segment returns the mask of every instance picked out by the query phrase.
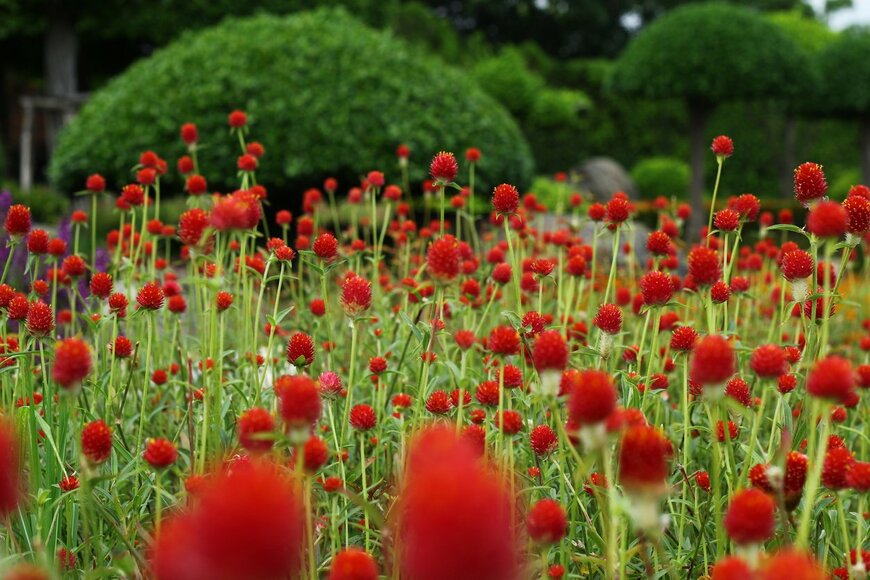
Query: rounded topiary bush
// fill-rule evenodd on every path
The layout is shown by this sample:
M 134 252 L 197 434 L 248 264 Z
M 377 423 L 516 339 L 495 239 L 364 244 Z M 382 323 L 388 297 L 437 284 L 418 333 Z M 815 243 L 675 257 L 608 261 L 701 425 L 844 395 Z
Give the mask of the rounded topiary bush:
M 639 161 L 631 170 L 631 175 L 642 197 L 651 199 L 660 196 L 669 197 L 673 196 L 682 197 L 686 196 L 689 187 L 690 171 L 689 165 L 681 160 L 669 157 L 654 157 Z
M 530 150 L 512 117 L 470 79 L 434 58 L 423 56 L 392 36 L 369 28 L 341 10 L 319 10 L 285 17 L 265 16 L 225 20 L 220 26 L 187 35 L 132 67 L 96 93 L 62 134 L 49 171 L 55 185 L 66 190 L 79 190 L 88 174 L 98 171 L 117 184 L 129 181 L 139 153 L 150 148 L 171 162 L 185 151 L 177 133 L 182 122 L 196 122 L 201 141 L 208 146 L 200 150 L 200 169 L 213 189 L 229 189 L 238 185 L 234 160 L 239 153 L 239 143 L 228 135 L 227 115 L 232 109 L 245 109 L 252 124 L 250 138 L 261 142 L 266 150 L 257 178 L 273 192 L 298 193 L 301 188 L 319 185 L 326 176 L 337 176 L 345 187 L 354 184 L 369 170 L 379 169 L 398 182 L 395 147 L 402 142 L 412 147 L 411 180 L 424 179 L 431 156 L 442 149 L 455 151 L 458 158 L 471 145 L 484 152 L 476 174 L 481 187 L 506 182 L 527 186 L 534 170 Z M 181 184 L 174 170 L 165 179 Z

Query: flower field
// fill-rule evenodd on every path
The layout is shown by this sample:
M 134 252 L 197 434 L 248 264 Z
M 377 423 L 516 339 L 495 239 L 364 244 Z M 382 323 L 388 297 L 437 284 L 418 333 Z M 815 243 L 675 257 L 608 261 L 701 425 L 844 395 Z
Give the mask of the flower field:
M 625 193 L 597 202 L 558 176 L 562 192 L 554 208 L 508 184 L 475 191 L 475 168 L 487 151 L 430 154 L 398 146 L 394 168 L 375 168 L 356 184 L 324 183 L 303 193 L 301 215 L 291 215 L 256 177 L 263 150 L 243 111 L 228 116 L 231 140 L 239 142 L 238 191 L 212 195 L 197 151 L 222 135 L 200 136 L 194 124 L 182 125 L 174 160 L 147 151 L 131 163 L 130 183 L 110 184 L 94 173 L 79 194 L 88 210 L 73 212 L 70 240 L 38 228 L 24 204 L 6 211 L 7 258 L 1 287 L 0 574 L 5 578 L 311 579 L 502 580 L 548 578 L 866 579 L 868 569 L 870 326 L 870 266 L 865 251 L 870 223 L 870 188 L 830 193 L 822 166 L 808 161 L 794 170 L 795 206 L 772 214 L 754 194 L 726 195 L 741 179 L 727 172 L 735 143 L 721 135 L 710 146 L 719 166 L 711 211 L 659 197 L 645 226 Z M 176 224 L 159 221 L 161 199 L 183 193 L 160 188 L 167 171 L 182 175 L 188 207 Z M 409 195 L 408 167 L 431 159 L 422 201 Z M 693 211 L 708 225 L 693 239 L 687 227 Z M 115 201 L 115 213 L 96 211 L 107 195 Z M 99 241 L 98 223 L 112 230 Z

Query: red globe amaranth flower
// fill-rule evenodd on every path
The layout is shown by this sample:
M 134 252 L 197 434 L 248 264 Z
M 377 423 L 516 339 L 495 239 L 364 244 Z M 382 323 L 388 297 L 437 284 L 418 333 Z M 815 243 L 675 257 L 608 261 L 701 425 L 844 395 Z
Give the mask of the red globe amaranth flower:
M 653 271 L 644 275 L 639 282 L 644 304 L 651 306 L 660 306 L 670 302 L 674 292 L 672 277 L 667 274 L 659 271 Z
M 233 110 L 228 116 L 228 123 L 231 128 L 238 129 L 246 126 L 247 122 L 247 117 L 246 113 L 240 110 Z
M 670 345 L 672 350 L 684 352 L 689 352 L 693 350 L 698 338 L 698 334 L 692 327 L 686 326 L 679 326 L 672 331 L 671 341 Z
M 750 361 L 750 367 L 760 378 L 777 378 L 788 371 L 788 364 L 784 349 L 777 345 L 771 344 L 766 344 L 758 347 L 753 351 Z
M 561 371 L 567 367 L 569 354 L 567 345 L 561 332 L 554 330 L 549 330 L 541 333 L 535 341 L 532 350 L 532 356 L 535 367 L 540 373 L 548 370 Z
M 602 304 L 599 308 L 592 322 L 598 328 L 603 332 L 610 335 L 618 334 L 621 330 L 622 326 L 622 313 L 618 306 L 614 304 Z
M 542 499 L 534 504 L 527 515 L 526 524 L 529 536 L 533 541 L 543 544 L 554 544 L 560 542 L 565 535 L 568 526 L 567 517 L 564 509 L 557 501 L 550 499 Z
M 321 259 L 328 262 L 333 261 L 338 255 L 338 240 L 332 234 L 327 232 L 319 235 L 315 240 L 312 248 L 315 254 Z
M 664 493 L 667 487 L 667 479 L 669 472 L 669 462 L 672 452 L 671 444 L 661 431 L 656 428 L 644 425 L 630 427 L 623 432 L 619 447 L 619 481 L 628 493 L 635 494 L 651 494 L 656 495 Z
M 735 372 L 735 356 L 732 346 L 724 337 L 717 335 L 708 335 L 699 340 L 695 345 L 690 360 L 690 379 L 702 386 L 724 384 Z
M 755 573 L 751 567 L 743 560 L 736 556 L 727 556 L 717 562 L 712 568 L 711 573 L 710 580 L 755 580 Z
M 93 464 L 98 464 L 103 462 L 110 456 L 112 448 L 112 429 L 101 419 L 90 422 L 83 427 L 81 435 L 81 447 L 83 455 Z
M 106 186 L 106 182 L 104 178 L 99 174 L 92 174 L 87 178 L 85 187 L 89 191 L 93 193 L 100 193 L 105 191 Z
M 771 496 L 757 489 L 751 488 L 739 492 L 732 498 L 723 522 L 725 529 L 732 541 L 739 545 L 763 543 L 772 537 L 775 527 L 775 516 L 776 504 Z
M 733 139 L 725 135 L 719 135 L 713 139 L 711 146 L 711 151 L 720 159 L 728 158 L 733 155 L 734 149 Z
M 287 349 L 287 360 L 296 367 L 304 367 L 313 363 L 315 357 L 314 344 L 313 339 L 308 335 L 302 332 L 293 334 L 288 342 Z
M 710 286 L 720 279 L 722 274 L 721 265 L 721 260 L 717 251 L 704 246 L 696 246 L 689 252 L 688 259 L 688 271 L 697 286 Z
M 443 415 L 449 413 L 453 407 L 452 400 L 449 394 L 443 390 L 436 390 L 430 394 L 425 403 L 425 407 L 428 412 L 438 415 Z
M 481 152 L 478 148 L 474 147 L 469 147 L 465 153 L 465 157 L 468 162 L 473 164 L 478 162 L 481 158 Z
M 55 346 L 55 357 L 52 369 L 52 379 L 65 389 L 77 387 L 86 376 L 91 372 L 92 364 L 90 348 L 86 342 L 78 338 L 67 338 L 57 342 Z
M 248 230 L 256 227 L 261 218 L 262 209 L 259 198 L 252 191 L 240 190 L 229 195 L 221 196 L 215 196 L 215 201 L 210 216 L 210 225 L 219 231 L 238 230 Z
M 147 441 L 145 449 L 143 453 L 143 459 L 156 469 L 163 469 L 170 466 L 176 461 L 178 454 L 176 446 L 171 442 L 164 438 L 152 438 Z
M 849 224 L 849 215 L 844 207 L 840 204 L 834 201 L 821 201 L 812 208 L 807 219 L 807 230 L 811 233 L 821 238 L 840 238 L 847 232 Z
M 746 193 L 729 200 L 728 206 L 739 214 L 740 218 L 749 222 L 753 222 L 758 218 L 761 207 L 760 200 L 753 194 Z
M 191 175 L 186 178 L 185 187 L 186 191 L 191 195 L 201 195 L 207 192 L 208 188 L 207 180 L 202 175 Z
M 823 169 L 821 165 L 811 162 L 806 162 L 797 167 L 794 172 L 794 189 L 796 200 L 806 207 L 812 202 L 825 197 L 827 190 L 827 184 Z
M 494 188 L 492 196 L 492 206 L 494 211 L 498 214 L 504 216 L 510 216 L 515 214 L 519 206 L 519 192 L 514 186 L 507 184 L 502 184 Z
M 192 145 L 196 143 L 198 139 L 198 133 L 196 125 L 192 123 L 184 123 L 180 129 L 180 136 L 182 140 L 188 145 Z
M 571 392 L 568 410 L 570 420 L 577 426 L 598 424 L 608 419 L 616 408 L 617 398 L 617 392 L 611 376 L 603 371 L 589 369 L 578 373 Z
M 650 253 L 656 256 L 666 256 L 670 254 L 673 248 L 673 244 L 669 235 L 661 230 L 657 230 L 650 233 L 646 242 L 646 246 Z
M 458 164 L 453 153 L 443 151 L 434 156 L 430 164 L 429 172 L 435 183 L 444 184 L 453 182 L 458 172 Z
M 14 426 L 4 418 L 0 418 L 0 516 L 6 517 L 17 508 L 22 498 L 23 488 L 21 465 L 19 449 L 20 445 Z
M 849 487 L 860 493 L 867 493 L 870 489 L 870 462 L 855 462 L 846 474 L 846 482 Z
M 351 547 L 337 552 L 333 558 L 328 580 L 376 580 L 379 576 L 379 569 L 374 559 L 371 555 L 360 549 Z
M 226 579 L 257 578 L 293 578 L 299 573 L 304 541 L 303 507 L 294 483 L 275 466 L 267 462 L 255 460 L 237 465 L 210 478 L 204 485 L 195 503 L 169 520 L 158 535 L 150 560 L 156 579 L 176 580 L 205 578 Z
M 347 315 L 353 317 L 357 316 L 371 307 L 372 295 L 372 288 L 370 282 L 356 275 L 352 275 L 346 279 L 342 286 L 341 301 L 342 307 Z
M 856 463 L 853 453 L 844 447 L 834 447 L 828 449 L 824 459 L 821 480 L 822 484 L 827 488 L 834 491 L 845 489 L 849 486 L 847 479 L 848 474 Z
M 224 291 L 218 291 L 216 298 L 216 304 L 219 312 L 223 312 L 229 308 L 233 303 L 234 297 L 231 293 Z
M 198 208 L 194 208 L 184 212 L 180 217 L 177 232 L 178 236 L 182 243 L 192 247 L 198 246 L 202 240 L 203 233 L 210 223 L 210 215 L 205 210 Z M 210 240 L 205 246 L 211 246 Z
M 609 200 L 605 207 L 605 219 L 611 224 L 618 225 L 628 220 L 634 210 L 633 205 L 626 196 L 617 193 Z
M 520 337 L 516 330 L 509 326 L 502 325 L 492 329 L 487 341 L 487 345 L 490 351 L 494 354 L 502 356 L 509 356 L 519 353 L 520 347 Z
M 464 578 L 509 580 L 519 577 L 517 542 L 511 523 L 511 498 L 500 478 L 481 461 L 479 450 L 469 438 L 456 436 L 452 427 L 431 427 L 419 434 L 412 443 L 408 457 L 406 473 L 396 508 L 396 529 L 401 531 L 401 540 L 396 543 L 398 563 L 401 576 L 418 580 L 442 580 L 446 578 Z
M 511 410 L 505 410 L 501 412 L 497 412 L 494 418 L 495 425 L 505 434 L 510 435 L 514 435 L 518 433 L 522 430 L 524 425 L 522 416 L 519 412 Z
M 851 363 L 846 359 L 833 355 L 817 361 L 807 376 L 806 390 L 809 395 L 827 399 L 837 402 L 846 401 L 855 388 L 855 379 Z
M 155 310 L 159 309 L 163 306 L 165 295 L 162 288 L 158 283 L 150 282 L 144 285 L 137 294 L 137 302 L 140 307 L 149 310 Z
M 848 217 L 848 232 L 855 236 L 862 236 L 870 230 L 870 199 L 861 196 L 853 195 L 844 200 L 842 207 L 846 210 Z
M 10 238 L 17 240 L 27 235 L 30 231 L 32 224 L 31 212 L 29 207 L 19 204 L 9 207 L 7 213 L 5 223 L 5 229 Z
M 827 580 L 828 577 L 822 565 L 810 555 L 793 548 L 784 548 L 762 562 L 756 576 L 756 580 Z
M 245 450 L 256 452 L 264 452 L 270 450 L 274 444 L 274 439 L 268 435 L 274 432 L 275 424 L 274 416 L 267 410 L 259 407 L 255 407 L 246 411 L 239 417 L 238 424 L 238 431 L 240 444 Z
M 812 257 L 807 251 L 796 249 L 783 253 L 780 263 L 780 268 L 785 279 L 789 281 L 802 280 L 812 276 L 815 270 L 815 266 Z
M 730 232 L 736 230 L 740 224 L 740 214 L 730 208 L 726 208 L 715 213 L 714 220 L 714 226 L 719 230 L 725 232 Z
M 556 449 L 558 445 L 558 440 L 556 435 L 552 428 L 546 425 L 539 425 L 532 429 L 529 436 L 531 448 L 537 456 L 544 456 L 548 455 Z
M 30 231 L 27 240 L 27 244 L 28 252 L 35 255 L 43 255 L 49 252 L 49 237 L 46 231 L 41 229 L 34 229 Z
M 276 393 L 280 399 L 280 412 L 285 423 L 291 428 L 307 427 L 317 421 L 321 414 L 322 403 L 319 390 L 316 383 L 308 377 L 303 375 L 289 376 L 285 375 L 276 380 Z
M 452 236 L 445 236 L 445 237 L 434 241 L 429 246 L 426 258 L 427 270 L 431 277 L 439 282 L 447 283 L 455 279 L 459 275 L 462 260 L 457 240 Z
M 31 304 L 28 310 L 26 320 L 26 327 L 29 333 L 35 336 L 42 337 L 47 336 L 54 328 L 54 314 L 50 306 L 41 301 L 37 300 Z
M 103 272 L 97 272 L 92 277 L 89 285 L 91 293 L 101 299 L 105 299 L 109 297 L 113 290 L 113 280 L 110 274 Z
M 377 423 L 377 419 L 375 411 L 371 406 L 364 404 L 357 404 L 350 410 L 349 417 L 349 421 L 352 427 L 359 431 L 368 431 L 374 428 Z

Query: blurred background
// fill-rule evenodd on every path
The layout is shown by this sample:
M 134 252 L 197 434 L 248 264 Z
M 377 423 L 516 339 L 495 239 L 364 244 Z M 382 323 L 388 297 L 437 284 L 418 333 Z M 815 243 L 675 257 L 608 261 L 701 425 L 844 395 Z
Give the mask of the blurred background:
M 26 194 L 37 218 L 62 215 L 89 173 L 103 173 L 115 191 L 134 177 L 130 170 L 142 150 L 153 149 L 170 163 L 165 190 L 184 191 L 174 163 L 186 151 L 177 130 L 184 121 L 197 123 L 204 146 L 200 160 L 211 191 L 234 188 L 237 147 L 227 134 L 226 114 L 235 108 L 247 110 L 253 126 L 249 139 L 261 141 L 267 151 L 257 175 L 283 206 L 298 204 L 303 190 L 336 175 L 344 191 L 372 168 L 396 175 L 396 146 L 410 146 L 412 190 L 418 190 L 431 155 L 442 148 L 460 153 L 472 146 L 481 148 L 480 186 L 508 181 L 535 192 L 545 202 L 561 190 L 553 175 L 565 171 L 574 186 L 604 195 L 619 188 L 642 200 L 662 195 L 701 200 L 711 184 L 715 161 L 708 149 L 713 136 L 726 132 L 738 147 L 727 168 L 726 193 L 754 192 L 774 207 L 792 196 L 791 173 L 796 164 L 809 159 L 825 164 L 834 197 L 844 196 L 852 184 L 870 181 L 870 31 L 870 0 L 748 0 L 714 4 L 681 0 L 142 0 L 0 0 L 0 61 L 3 65 L 0 110 L 0 177 L 14 198 Z

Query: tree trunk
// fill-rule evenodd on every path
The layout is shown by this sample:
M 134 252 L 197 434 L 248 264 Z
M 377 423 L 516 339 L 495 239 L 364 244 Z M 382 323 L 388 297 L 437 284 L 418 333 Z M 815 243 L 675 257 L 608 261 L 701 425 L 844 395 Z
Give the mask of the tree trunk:
M 702 226 L 706 223 L 708 215 L 704 201 L 704 170 L 707 151 L 707 144 L 705 136 L 706 123 L 710 112 L 710 107 L 705 103 L 694 101 L 688 103 L 691 175 L 689 192 L 692 211 L 688 229 L 688 240 L 694 240 L 699 239 Z
M 78 42 L 74 19 L 64 8 L 60 2 L 50 3 L 47 26 L 44 36 L 44 67 L 47 95 L 56 97 L 69 98 L 78 92 L 77 76 Z M 46 139 L 49 155 L 53 150 L 57 135 L 64 124 L 64 113 L 59 111 L 46 114 Z
M 860 157 L 862 176 L 865 184 L 870 184 L 870 118 L 865 118 L 861 120 L 859 128 L 860 134 Z
M 783 152 L 780 171 L 780 193 L 783 198 L 790 199 L 794 192 L 794 170 L 797 166 L 795 154 L 797 131 L 797 123 L 794 117 L 790 113 L 786 113 L 784 118 L 783 137 Z

